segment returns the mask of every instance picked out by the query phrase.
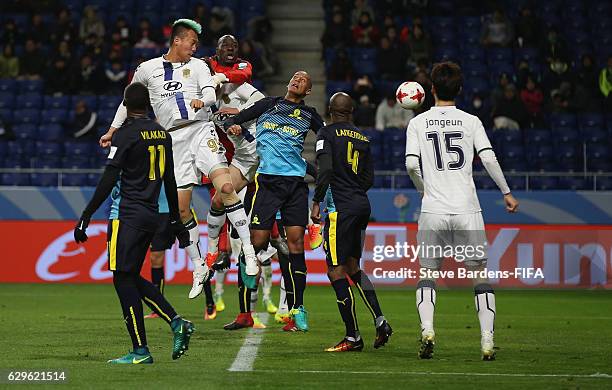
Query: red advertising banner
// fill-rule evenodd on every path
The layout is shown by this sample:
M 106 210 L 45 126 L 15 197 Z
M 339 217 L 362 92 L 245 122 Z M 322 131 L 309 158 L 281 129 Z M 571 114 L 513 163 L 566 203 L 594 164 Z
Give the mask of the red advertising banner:
M 543 288 L 571 288 L 612 287 L 612 226 L 522 225 L 487 225 L 488 252 L 487 275 L 493 284 L 500 287 Z M 3 249 L 0 282 L 55 283 L 110 283 L 112 275 L 107 269 L 106 238 L 106 221 L 93 221 L 88 228 L 89 241 L 84 245 L 77 245 L 73 240 L 73 222 L 37 221 L 0 221 L 0 235 Z M 363 253 L 362 266 L 377 285 L 412 286 L 419 280 L 419 264 L 414 255 L 417 224 L 387 224 L 373 223 L 368 227 Z M 192 266 L 185 252 L 175 246 L 166 253 L 165 274 L 168 283 L 191 283 Z M 451 287 L 471 285 L 469 271 L 460 263 L 449 257 L 438 275 L 440 284 Z M 308 282 L 312 284 L 327 284 L 325 256 L 322 248 L 306 251 L 308 270 Z M 201 226 L 201 247 L 206 249 L 206 226 Z M 273 263 L 274 282 L 280 279 L 279 264 Z M 236 281 L 236 270 L 234 266 L 228 276 L 229 282 Z M 143 268 L 143 276 L 149 277 L 148 261 Z

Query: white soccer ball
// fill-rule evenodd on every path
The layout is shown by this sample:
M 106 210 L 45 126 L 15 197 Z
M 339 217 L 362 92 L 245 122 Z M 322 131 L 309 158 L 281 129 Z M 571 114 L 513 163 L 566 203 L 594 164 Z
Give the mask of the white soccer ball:
M 413 110 L 421 106 L 425 98 L 425 92 L 423 88 L 419 83 L 412 81 L 403 82 L 396 90 L 396 101 L 402 108 L 406 109 Z

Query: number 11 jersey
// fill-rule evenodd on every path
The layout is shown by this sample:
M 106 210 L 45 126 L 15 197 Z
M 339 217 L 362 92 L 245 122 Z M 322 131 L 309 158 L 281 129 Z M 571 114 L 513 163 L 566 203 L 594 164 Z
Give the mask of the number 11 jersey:
M 422 202 L 421 212 L 437 214 L 469 214 L 481 211 L 472 175 L 472 164 L 474 156 L 474 152 L 478 153 L 492 148 L 483 126 L 478 117 L 469 114 L 452 106 L 434 106 L 429 110 L 412 119 L 407 127 L 406 152 L 406 157 L 413 156 L 420 158 L 424 185 L 424 194 Z

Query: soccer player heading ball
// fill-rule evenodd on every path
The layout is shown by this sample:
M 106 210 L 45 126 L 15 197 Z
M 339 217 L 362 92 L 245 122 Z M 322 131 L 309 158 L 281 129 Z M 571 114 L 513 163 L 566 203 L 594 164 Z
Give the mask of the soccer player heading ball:
M 455 99 L 461 90 L 463 77 L 459 66 L 451 61 L 435 64 L 431 72 L 432 92 L 435 98 L 435 106 L 411 120 L 407 129 L 406 152 L 406 168 L 417 189 L 423 196 L 418 226 L 417 242 L 428 249 L 427 253 L 419 253 L 420 268 L 427 270 L 440 270 L 443 258 L 440 249 L 450 244 L 458 252 L 460 248 L 466 248 L 466 255 L 463 262 L 467 269 L 477 271 L 485 269 L 487 260 L 486 249 L 487 244 L 484 224 L 472 176 L 472 163 L 475 150 L 487 171 L 502 193 L 507 212 L 517 212 L 518 202 L 511 193 L 482 124 L 478 118 L 455 107 Z M 481 329 L 481 350 L 483 360 L 493 360 L 495 356 L 493 336 L 496 310 L 494 291 L 486 277 L 473 279 L 476 307 Z M 425 359 L 432 358 L 435 336 L 433 321 L 436 298 L 436 279 L 426 277 L 419 280 L 416 293 L 416 302 L 422 329 L 421 345 L 419 356 Z M 467 255 L 467 247 L 473 247 L 472 256 Z

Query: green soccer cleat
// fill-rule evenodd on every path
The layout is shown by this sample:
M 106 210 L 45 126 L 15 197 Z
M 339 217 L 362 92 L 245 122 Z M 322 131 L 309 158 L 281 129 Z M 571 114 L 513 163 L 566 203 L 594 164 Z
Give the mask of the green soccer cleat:
M 266 311 L 270 314 L 276 314 L 276 313 L 278 310 L 277 306 L 269 299 L 265 299 L 264 302 L 264 306 L 266 307 Z
M 295 309 L 295 308 L 291 310 L 291 314 L 296 326 L 297 330 L 301 331 L 306 332 L 309 330 L 308 321 L 308 314 L 304 307 L 300 306 L 299 308 Z
M 423 332 L 420 343 L 420 347 L 418 355 L 420 359 L 432 359 L 433 355 L 435 343 L 435 335 L 433 331 Z
M 126 355 L 119 358 L 109 360 L 106 362 L 113 364 L 153 364 L 153 359 L 147 348 L 142 348 L 142 351 L 137 351 L 143 353 L 138 353 L 135 351 L 130 351 Z
M 173 346 L 172 359 L 175 360 L 179 358 L 188 350 L 190 338 L 195 329 L 194 325 L 190 322 L 179 317 L 172 321 L 171 325 L 173 332 L 174 336 L 173 341 Z

